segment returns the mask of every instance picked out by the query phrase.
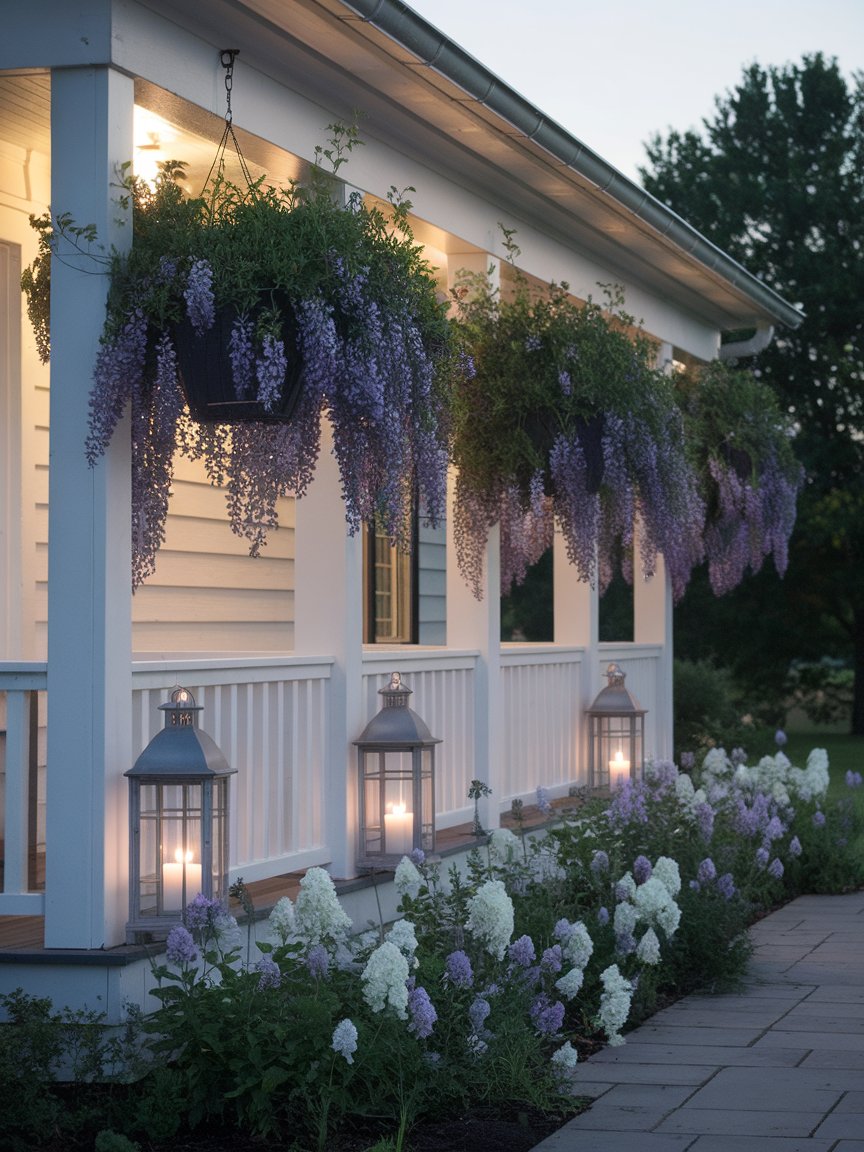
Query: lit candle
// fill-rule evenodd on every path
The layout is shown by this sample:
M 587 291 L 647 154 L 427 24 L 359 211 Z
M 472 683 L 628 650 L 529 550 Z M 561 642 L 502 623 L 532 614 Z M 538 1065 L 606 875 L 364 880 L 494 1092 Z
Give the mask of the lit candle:
M 183 887 L 185 874 L 185 903 L 190 902 L 201 890 L 202 864 L 192 862 L 192 851 L 187 851 L 184 856 L 182 849 L 176 849 L 174 862 L 165 862 L 162 867 L 163 877 L 163 909 L 167 911 L 180 910 L 184 907 L 184 896 Z
M 609 762 L 610 784 L 610 788 L 614 789 L 622 784 L 624 780 L 630 778 L 630 764 L 629 760 L 625 760 L 621 749 L 619 748 L 614 758 Z
M 404 803 L 393 804 L 391 813 L 385 813 L 385 848 L 387 853 L 410 854 L 413 848 L 413 831 L 414 821 L 413 812 L 407 811 Z

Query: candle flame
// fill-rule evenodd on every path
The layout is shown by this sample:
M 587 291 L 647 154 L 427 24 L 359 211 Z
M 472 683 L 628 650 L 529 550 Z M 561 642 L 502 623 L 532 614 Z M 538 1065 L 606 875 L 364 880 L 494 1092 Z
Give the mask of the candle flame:
M 190 863 L 193 859 L 193 854 L 191 850 L 188 850 L 184 853 L 182 848 L 178 848 L 174 853 L 175 862 L 180 863 Z

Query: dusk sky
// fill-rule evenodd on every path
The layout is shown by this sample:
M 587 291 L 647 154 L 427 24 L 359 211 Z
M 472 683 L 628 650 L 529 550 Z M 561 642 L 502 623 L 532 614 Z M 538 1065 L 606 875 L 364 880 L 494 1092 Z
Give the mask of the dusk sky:
M 715 97 L 736 85 L 746 64 L 781 65 L 818 51 L 836 57 L 846 77 L 864 68 L 864 0 L 725 0 L 722 5 L 696 0 L 619 0 L 605 4 L 577 0 L 407 0 L 411 7 L 624 174 L 638 181 L 637 165 L 645 162 L 644 143 L 656 132 L 700 127 L 702 119 L 713 115 Z

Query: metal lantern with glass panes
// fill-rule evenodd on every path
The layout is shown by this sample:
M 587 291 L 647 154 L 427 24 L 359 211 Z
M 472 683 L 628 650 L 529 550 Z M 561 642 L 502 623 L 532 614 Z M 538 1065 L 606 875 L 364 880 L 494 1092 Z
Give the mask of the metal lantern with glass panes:
M 610 663 L 606 672 L 608 683 L 599 693 L 586 713 L 589 723 L 589 785 L 593 788 L 609 787 L 612 791 L 626 779 L 642 779 L 644 748 L 644 719 L 646 712 L 625 685 L 626 675 L 617 663 Z
M 202 711 L 187 688 L 174 687 L 168 702 L 159 706 L 165 715 L 164 725 L 125 775 L 129 778 L 130 852 L 130 917 L 127 926 L 127 942 L 164 939 L 174 925 L 182 923 L 186 905 L 200 893 L 210 899 L 227 899 L 229 802 L 229 777 L 234 771 L 212 738 L 197 727 L 197 714 Z
M 358 749 L 359 783 L 359 844 L 358 867 L 362 869 L 395 867 L 401 858 L 417 848 L 429 853 L 435 848 L 435 746 L 442 741 L 432 736 L 426 724 L 407 704 L 412 691 L 402 683 L 400 674 L 395 671 L 386 687 L 378 690 L 384 705 L 355 742 Z

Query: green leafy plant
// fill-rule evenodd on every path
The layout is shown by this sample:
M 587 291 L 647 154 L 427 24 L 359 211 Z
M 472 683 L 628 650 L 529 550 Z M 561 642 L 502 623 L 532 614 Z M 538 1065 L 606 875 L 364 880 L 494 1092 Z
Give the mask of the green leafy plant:
M 652 572 L 658 550 L 663 551 L 678 596 L 701 555 L 701 509 L 684 447 L 681 422 L 672 383 L 656 365 L 656 346 L 623 308 L 621 290 L 606 286 L 604 303 L 575 301 L 564 282 L 537 289 L 514 267 L 519 251 L 510 232 L 504 231 L 508 256 L 499 290 L 484 276 L 465 276 L 454 291 L 463 367 L 452 392 L 453 458 L 458 468 L 455 511 L 457 557 L 462 571 L 476 595 L 480 596 L 484 547 L 491 525 L 501 523 L 503 591 L 523 579 L 526 571 L 552 543 L 553 519 L 562 526 L 569 557 L 585 580 L 595 580 L 595 552 L 599 549 L 599 581 L 604 588 L 618 566 L 633 575 L 633 519 L 638 510 L 643 522 L 639 556 L 643 570 Z
M 240 187 L 218 173 L 200 196 L 189 196 L 182 187 L 183 164 L 164 163 L 153 188 L 124 167 L 119 186 L 119 208 L 131 225 L 130 250 L 100 256 L 93 231 L 61 215 L 33 221 L 40 234 L 39 255 L 21 280 L 42 352 L 47 355 L 51 255 L 89 254 L 110 278 L 106 318 L 94 374 L 86 452 L 94 465 L 105 451 L 127 406 L 132 414 L 133 586 L 151 574 L 164 533 L 175 451 L 203 460 L 211 481 L 226 484 L 230 524 L 256 555 L 277 522 L 276 501 L 284 494 L 303 495 L 314 473 L 325 415 L 331 421 L 350 533 L 374 518 L 395 542 L 406 540 L 417 499 L 433 524 L 442 515 L 445 498 L 446 448 L 445 393 L 451 362 L 451 330 L 434 276 L 409 228 L 410 201 L 393 187 L 385 209 L 354 194 L 343 204 L 336 174 L 359 141 L 355 127 L 332 125 L 330 147 L 319 147 L 309 181 L 275 189 L 262 178 Z M 213 402 L 199 399 L 198 382 L 221 389 Z

